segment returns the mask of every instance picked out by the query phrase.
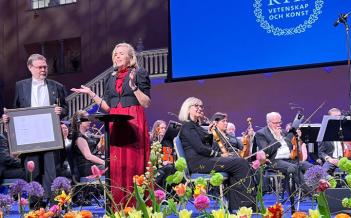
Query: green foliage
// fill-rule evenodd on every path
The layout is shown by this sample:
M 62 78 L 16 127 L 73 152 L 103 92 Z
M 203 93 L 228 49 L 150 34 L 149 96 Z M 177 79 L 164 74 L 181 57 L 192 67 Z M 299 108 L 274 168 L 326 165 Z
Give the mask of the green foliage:
M 175 163 L 175 168 L 176 166 L 177 171 L 184 171 L 187 167 L 186 160 L 184 158 L 180 157 Z
M 223 182 L 224 178 L 223 175 L 217 172 L 218 173 L 214 173 L 210 179 L 210 184 L 213 186 L 220 186 Z

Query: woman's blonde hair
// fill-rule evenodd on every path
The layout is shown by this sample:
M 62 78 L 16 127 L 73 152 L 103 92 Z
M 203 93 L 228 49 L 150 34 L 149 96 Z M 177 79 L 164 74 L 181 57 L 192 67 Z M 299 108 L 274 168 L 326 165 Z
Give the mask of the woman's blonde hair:
M 112 63 L 113 61 L 113 57 L 117 49 L 117 48 L 122 47 L 126 47 L 128 51 L 128 56 L 130 57 L 130 61 L 129 65 L 130 67 L 139 68 L 138 62 L 137 59 L 135 50 L 130 44 L 126 43 L 120 43 L 116 45 L 112 52 Z
M 185 122 L 189 121 L 189 117 L 190 107 L 196 104 L 202 105 L 202 101 L 199 99 L 195 97 L 188 97 L 183 103 L 180 110 L 178 117 L 181 122 Z

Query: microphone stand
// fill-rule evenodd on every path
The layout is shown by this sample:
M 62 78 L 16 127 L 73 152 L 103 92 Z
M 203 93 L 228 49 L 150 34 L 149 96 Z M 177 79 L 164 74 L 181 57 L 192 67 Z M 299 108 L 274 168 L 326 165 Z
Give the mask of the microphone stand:
M 351 65 L 350 45 L 350 41 L 349 26 L 347 20 L 348 17 L 351 13 L 351 11 L 346 14 L 340 14 L 338 18 L 338 19 L 334 25 L 335 26 L 337 26 L 338 23 L 340 23 L 344 24 L 346 36 L 346 40 L 347 56 L 347 62 L 349 77 L 349 104 L 350 102 L 349 108 L 349 112 L 351 112 Z

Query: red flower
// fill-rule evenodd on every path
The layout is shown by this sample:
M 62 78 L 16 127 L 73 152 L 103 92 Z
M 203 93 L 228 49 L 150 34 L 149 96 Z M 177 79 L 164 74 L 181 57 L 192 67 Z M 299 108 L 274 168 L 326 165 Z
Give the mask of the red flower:
M 144 175 L 139 175 L 141 176 L 136 175 L 134 177 L 133 175 L 133 180 L 136 184 L 138 186 L 142 186 L 144 182 Z
M 270 216 L 268 217 L 273 218 L 282 218 L 283 216 L 283 209 L 281 203 L 276 203 L 276 204 L 268 208 L 268 210 L 270 214 Z

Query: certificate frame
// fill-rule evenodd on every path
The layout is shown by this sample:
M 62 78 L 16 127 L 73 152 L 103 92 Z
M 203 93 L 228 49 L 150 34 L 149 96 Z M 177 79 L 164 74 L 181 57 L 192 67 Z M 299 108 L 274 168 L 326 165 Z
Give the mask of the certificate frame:
M 11 154 L 33 153 L 53 150 L 62 149 L 64 148 L 62 132 L 59 117 L 54 110 L 55 106 L 46 106 L 44 107 L 33 107 L 13 109 L 6 109 L 5 114 L 9 115 L 9 121 L 7 124 L 8 131 L 9 149 Z

